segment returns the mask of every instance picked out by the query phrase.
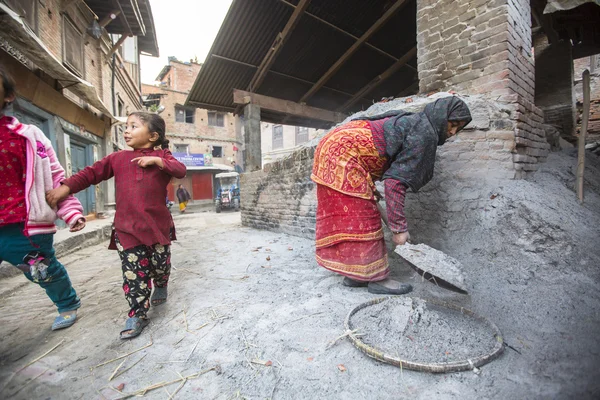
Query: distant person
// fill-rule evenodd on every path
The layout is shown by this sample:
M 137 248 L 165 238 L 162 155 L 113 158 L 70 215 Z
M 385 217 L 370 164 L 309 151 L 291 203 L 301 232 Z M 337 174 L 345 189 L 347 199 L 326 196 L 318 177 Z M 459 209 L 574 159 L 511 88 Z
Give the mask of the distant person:
M 408 228 L 404 212 L 405 193 L 408 188 L 416 192 L 433 177 L 436 149 L 471 121 L 470 109 L 460 98 L 452 96 L 440 99 L 426 106 L 423 112 L 412 114 L 401 110 L 366 118 L 359 118 L 338 127 L 322 138 L 315 151 L 312 178 L 317 184 L 316 241 L 316 258 L 319 265 L 344 276 L 343 285 L 351 287 L 367 286 L 369 292 L 378 294 L 399 295 L 412 291 L 412 286 L 389 278 L 390 272 L 380 215 L 377 205 L 377 192 L 373 181 L 383 180 L 388 221 L 395 245 L 403 245 L 409 238 Z
M 65 177 L 64 170 L 59 163 L 50 141 L 39 128 L 33 125 L 22 124 L 15 118 L 3 115 L 6 108 L 15 98 L 16 92 L 14 81 L 0 66 L 0 155 L 0 181 L 2 185 L 0 197 L 0 261 L 5 260 L 22 270 L 26 278 L 44 288 L 48 296 L 58 308 L 59 315 L 55 319 L 52 325 L 52 330 L 70 327 L 76 322 L 77 310 L 81 306 L 79 297 L 73 287 L 66 269 L 56 258 L 53 243 L 53 236 L 56 231 L 55 220 L 59 218 L 65 220 L 72 233 L 85 228 L 85 220 L 80 202 L 73 196 L 67 197 L 55 207 L 49 207 L 45 200 L 45 191 L 58 186 Z M 23 298 L 23 306 L 27 307 L 28 299 Z
M 181 184 L 178 187 L 176 194 L 179 204 L 180 213 L 184 213 L 186 211 L 187 205 L 188 203 L 191 198 L 191 196 L 185 187 Z
M 237 164 L 235 161 L 232 161 L 231 165 L 233 166 L 235 173 L 236 171 L 239 175 L 240 174 L 244 173 L 244 171 L 242 167 L 238 165 Z
M 172 217 L 165 204 L 167 189 L 172 177 L 182 179 L 186 173 L 186 166 L 175 159 L 168 149 L 168 141 L 165 136 L 165 122 L 159 115 L 146 112 L 134 112 L 129 115 L 124 135 L 125 141 L 134 151 L 123 150 L 113 153 L 62 182 L 62 186 L 47 192 L 46 199 L 52 207 L 71 193 L 77 193 L 91 186 L 114 177 L 117 193 L 114 226 L 109 249 L 117 249 L 122 262 L 123 280 L 123 289 L 130 308 L 125 326 L 120 335 L 121 339 L 128 339 L 138 336 L 149 322 L 147 318 L 148 307 L 163 304 L 167 299 L 167 287 L 171 266 L 170 244 L 172 240 L 176 240 L 175 229 Z M 153 284 L 154 290 L 150 299 Z

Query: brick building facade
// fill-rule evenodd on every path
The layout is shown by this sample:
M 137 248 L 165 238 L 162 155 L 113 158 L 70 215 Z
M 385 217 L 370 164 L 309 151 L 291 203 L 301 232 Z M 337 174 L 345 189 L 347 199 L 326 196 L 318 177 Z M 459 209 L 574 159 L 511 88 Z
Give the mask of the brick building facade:
M 157 56 L 158 50 L 149 3 L 144 0 L 135 1 L 142 12 L 138 26 L 127 26 L 128 35 L 121 35 L 127 16 L 104 11 L 106 6 L 103 1 L 73 1 L 48 0 L 43 2 L 32 0 L 4 0 L 0 5 L 0 61 L 16 80 L 18 98 L 8 113 L 16 116 L 21 122 L 38 125 L 50 139 L 57 152 L 60 161 L 69 175 L 82 169 L 103 157 L 125 147 L 118 121 L 130 112 L 142 108 L 139 75 L 139 57 L 141 52 Z M 88 216 L 114 208 L 115 198 L 114 184 L 111 180 L 77 194 Z M 140 30 L 143 24 L 143 35 Z
M 242 134 L 239 119 L 232 114 L 184 106 L 188 94 L 202 65 L 194 62 L 182 62 L 170 56 L 169 64 L 163 68 L 157 77 L 158 85 L 142 84 L 142 91 L 145 105 L 150 109 L 160 111 L 160 115 L 166 120 L 167 137 L 170 141 L 170 150 L 188 167 L 188 175 L 182 180 L 174 179 L 169 190 L 170 199 L 174 199 L 174 189 L 180 184 L 184 184 L 190 192 L 194 200 L 213 200 L 217 186 L 214 175 L 220 172 L 232 170 L 231 163 L 235 161 L 242 165 Z
M 323 132 L 323 130 L 307 127 L 284 125 L 261 122 L 261 140 L 262 162 L 263 168 L 264 165 L 285 157 L 300 149 L 302 145 L 311 140 Z

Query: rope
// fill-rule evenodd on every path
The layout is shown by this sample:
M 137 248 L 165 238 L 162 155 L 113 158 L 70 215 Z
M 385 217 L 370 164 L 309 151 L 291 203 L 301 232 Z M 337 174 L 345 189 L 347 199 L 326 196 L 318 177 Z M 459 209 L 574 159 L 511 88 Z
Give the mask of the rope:
M 354 346 L 367 355 L 375 359 L 398 367 L 419 371 L 437 373 L 446 373 L 470 370 L 488 363 L 501 355 L 504 349 L 503 340 L 500 332 L 496 325 L 487 319 L 476 314 L 470 310 L 449 303 L 432 300 L 426 300 L 426 303 L 436 305 L 460 312 L 469 316 L 488 325 L 492 330 L 496 339 L 496 343 L 492 351 L 487 354 L 464 360 L 451 362 L 429 363 L 415 362 L 398 358 L 385 353 L 379 349 L 368 345 L 361 341 L 356 332 L 351 322 L 352 316 L 362 309 L 382 302 L 394 298 L 390 297 L 381 297 L 360 304 L 350 311 L 347 316 L 344 323 L 346 331 L 350 340 Z

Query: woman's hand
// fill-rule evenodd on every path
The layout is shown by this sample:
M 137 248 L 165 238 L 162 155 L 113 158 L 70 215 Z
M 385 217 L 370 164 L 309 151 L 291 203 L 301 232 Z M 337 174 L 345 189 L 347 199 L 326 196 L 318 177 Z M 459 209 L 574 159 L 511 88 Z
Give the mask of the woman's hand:
M 395 233 L 393 235 L 392 241 L 397 245 L 404 245 L 409 239 L 410 241 L 410 236 L 408 231 L 405 232 Z
M 46 192 L 46 200 L 48 204 L 51 208 L 56 208 L 58 203 L 67 197 L 70 193 L 70 188 L 65 185 L 60 185 L 60 186 L 51 190 Z
M 131 162 L 137 162 L 137 163 L 140 167 L 145 168 L 152 165 L 156 165 L 160 168 L 163 169 L 164 166 L 163 161 L 161 157 L 151 156 L 144 156 L 140 157 L 137 157 L 131 160 Z
M 70 229 L 70 232 L 76 232 L 82 230 L 86 225 L 86 221 L 84 218 L 80 218 Z

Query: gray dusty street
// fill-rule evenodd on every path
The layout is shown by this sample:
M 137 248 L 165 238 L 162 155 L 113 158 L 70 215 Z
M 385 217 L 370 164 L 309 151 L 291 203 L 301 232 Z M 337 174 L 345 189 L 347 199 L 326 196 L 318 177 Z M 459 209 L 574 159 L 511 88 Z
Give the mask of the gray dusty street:
M 540 306 L 511 303 L 498 305 L 482 290 L 474 290 L 471 297 L 453 294 L 423 282 L 407 268 L 393 262 L 394 275 L 412 283 L 416 290 L 410 295 L 450 300 L 468 307 L 495 320 L 505 336 L 506 341 L 522 353 L 507 349 L 499 359 L 481 368 L 481 373 L 467 372 L 439 375 L 404 370 L 369 359 L 344 339 L 331 346 L 331 342 L 344 333 L 343 319 L 352 307 L 374 297 L 363 288 L 351 289 L 341 287 L 339 277 L 315 265 L 313 241 L 275 233 L 241 227 L 239 212 L 200 212 L 175 216 L 179 240 L 173 244 L 173 270 L 168 303 L 150 311 L 151 323 L 139 338 L 122 342 L 119 337 L 128 308 L 122 293 L 120 266 L 117 253 L 107 250 L 105 242 L 62 258 L 82 299 L 78 322 L 71 328 L 53 333 L 49 328 L 56 312 L 43 292 L 20 276 L 2 280 L 0 324 L 0 378 L 1 398 L 26 399 L 116 399 L 154 385 L 189 378 L 174 397 L 183 399 L 280 398 L 499 398 L 543 398 L 548 393 L 590 393 L 595 383 L 583 367 L 580 373 L 572 366 L 592 363 L 598 354 L 589 352 L 590 335 L 585 332 L 592 320 L 576 322 L 571 333 L 550 332 L 550 325 L 560 328 L 565 312 L 545 305 L 541 312 L 551 325 L 533 319 Z M 180 381 L 147 392 L 145 399 L 166 399 L 178 389 Z M 510 291 L 526 290 L 527 296 L 536 298 L 536 289 L 529 287 L 510 286 Z M 571 289 L 591 291 L 592 282 L 578 282 Z M 598 298 L 592 298 L 581 311 L 591 315 Z

